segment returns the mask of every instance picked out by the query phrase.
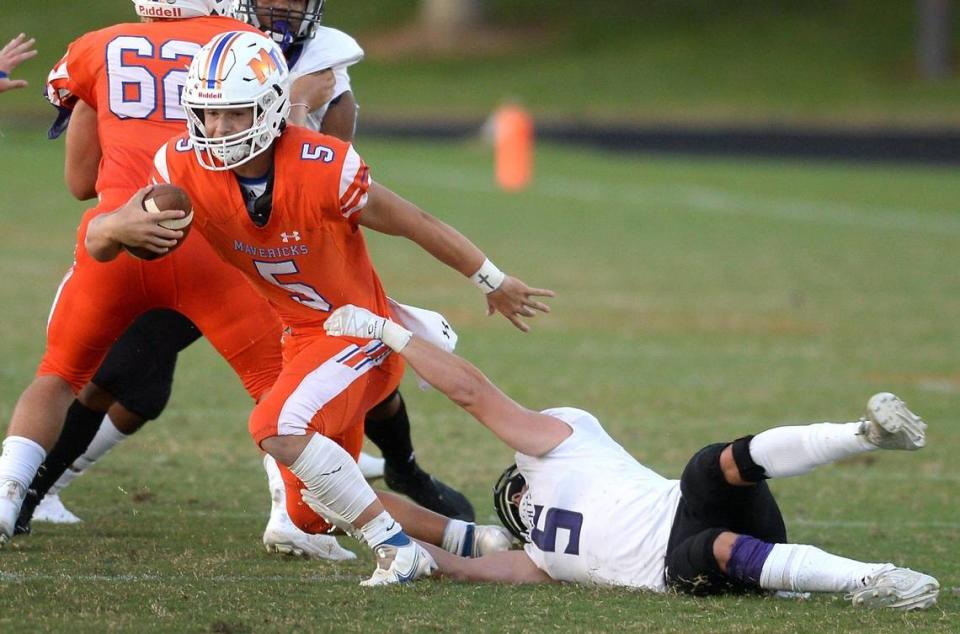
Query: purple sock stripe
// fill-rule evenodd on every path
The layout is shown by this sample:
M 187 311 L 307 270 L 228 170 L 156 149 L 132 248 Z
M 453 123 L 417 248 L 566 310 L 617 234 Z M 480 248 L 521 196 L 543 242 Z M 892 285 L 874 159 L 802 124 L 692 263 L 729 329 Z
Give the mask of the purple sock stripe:
M 748 535 L 739 535 L 736 540 L 732 549 L 731 556 L 727 564 L 727 576 L 749 583 L 758 584 L 764 563 L 773 549 L 773 544 L 767 543 Z

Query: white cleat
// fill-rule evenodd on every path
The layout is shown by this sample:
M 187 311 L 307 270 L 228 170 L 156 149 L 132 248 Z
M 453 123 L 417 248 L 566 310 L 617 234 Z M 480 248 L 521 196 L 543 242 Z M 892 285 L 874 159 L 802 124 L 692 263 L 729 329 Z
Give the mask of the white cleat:
M 16 521 L 26 492 L 25 488 L 18 482 L 14 480 L 0 481 L 0 549 L 8 542 L 14 534 Z
M 513 536 L 509 531 L 502 527 L 493 525 L 475 525 L 474 530 L 473 541 L 471 555 L 473 557 L 479 557 L 498 552 L 510 550 L 513 546 L 515 541 Z
M 371 577 L 359 585 L 367 587 L 409 583 L 423 576 L 429 576 L 437 567 L 433 557 L 419 544 L 411 539 L 409 544 L 402 546 L 395 546 L 382 544 L 374 549 L 378 566 Z
M 72 524 L 81 523 L 82 519 L 77 516 L 65 507 L 58 494 L 47 494 L 36 508 L 32 517 L 32 522 L 44 522 L 58 524 Z
M 384 478 L 385 459 L 378 458 L 361 451 L 357 463 L 359 468 L 363 476 L 367 481 L 371 481 Z
M 869 442 L 883 449 L 902 450 L 915 450 L 923 448 L 926 444 L 926 425 L 921 418 L 909 410 L 903 401 L 890 392 L 876 394 L 869 399 L 867 407 L 867 418 L 861 422 L 860 433 L 866 437 Z
M 295 525 L 284 515 L 279 517 L 272 515 L 263 535 L 263 543 L 267 552 L 307 558 L 335 561 L 344 561 L 356 559 L 356 554 L 342 547 L 334 536 L 321 534 L 308 534 Z
M 931 607 L 936 603 L 940 586 L 938 581 L 932 576 L 905 568 L 900 568 L 888 565 L 866 578 L 864 587 L 847 595 L 853 605 L 871 608 L 891 608 L 905 610 L 925 609 Z

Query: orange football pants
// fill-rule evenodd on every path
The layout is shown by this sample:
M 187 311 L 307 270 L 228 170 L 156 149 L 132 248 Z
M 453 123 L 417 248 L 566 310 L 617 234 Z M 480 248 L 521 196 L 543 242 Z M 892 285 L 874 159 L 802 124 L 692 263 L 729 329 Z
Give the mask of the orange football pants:
M 356 460 L 363 445 L 365 413 L 385 399 L 398 387 L 404 370 L 403 358 L 393 353 L 380 341 L 327 336 L 322 330 L 310 333 L 285 334 L 283 345 L 284 365 L 279 377 L 267 395 L 254 409 L 250 418 L 250 432 L 258 446 L 265 438 L 281 435 L 303 435 L 316 432 L 328 437 L 341 446 Z M 278 463 L 284 481 L 288 514 L 297 526 L 308 533 L 321 533 L 329 530 L 329 524 L 302 501 L 300 490 L 306 487 L 286 466 Z
M 112 262 L 99 263 L 89 255 L 83 245 L 89 222 L 98 215 L 123 205 L 133 192 L 119 192 L 105 196 L 97 207 L 86 212 L 78 229 L 75 261 L 59 287 L 48 321 L 46 350 L 36 375 L 56 375 L 68 381 L 76 392 L 91 379 L 112 344 L 140 314 L 155 308 L 173 309 L 188 317 L 234 369 L 253 398 L 258 401 L 275 381 L 282 365 L 280 345 L 281 327 L 277 314 L 241 273 L 221 260 L 199 232 L 193 231 L 177 250 L 153 261 L 142 261 L 123 252 Z

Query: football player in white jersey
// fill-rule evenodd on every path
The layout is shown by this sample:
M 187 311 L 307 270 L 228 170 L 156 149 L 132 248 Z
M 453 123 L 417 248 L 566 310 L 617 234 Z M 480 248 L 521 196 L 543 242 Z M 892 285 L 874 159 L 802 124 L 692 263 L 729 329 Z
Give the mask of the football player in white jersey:
M 564 407 L 537 412 L 524 408 L 502 393 L 471 363 L 430 345 L 390 320 L 353 305 L 336 310 L 324 324 L 328 334 L 376 338 L 401 354 L 417 373 L 466 410 L 516 451 L 516 463 L 503 474 L 495 489 L 495 505 L 506 526 L 524 543 L 524 550 L 502 552 L 470 560 L 430 548 L 442 574 L 458 579 L 515 583 L 561 581 L 628 587 L 660 592 L 672 589 L 696 595 L 761 591 L 842 592 L 857 606 L 926 609 L 936 602 L 940 584 L 931 576 L 887 563 L 865 563 L 830 554 L 812 545 L 788 544 L 783 519 L 765 479 L 800 475 L 842 458 L 879 449 L 916 450 L 926 445 L 926 424 L 891 393 L 880 393 L 869 399 L 866 418 L 853 422 L 781 427 L 701 449 L 688 463 L 680 480 L 667 480 L 639 463 L 605 432 L 595 417 L 582 410 Z

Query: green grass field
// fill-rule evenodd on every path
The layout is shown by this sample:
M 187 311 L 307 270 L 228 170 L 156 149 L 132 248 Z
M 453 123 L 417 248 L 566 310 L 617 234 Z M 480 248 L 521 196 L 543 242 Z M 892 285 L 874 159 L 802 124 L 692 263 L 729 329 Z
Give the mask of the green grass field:
M 503 268 L 558 292 L 550 317 L 538 318 L 528 336 L 483 315 L 483 300 L 470 284 L 397 239 L 373 238 L 372 251 L 391 296 L 444 311 L 461 334 L 460 351 L 520 401 L 534 408 L 572 404 L 596 412 L 612 435 L 646 464 L 673 478 L 699 446 L 779 424 L 856 419 L 872 392 L 890 389 L 903 397 L 930 422 L 930 446 L 919 454 L 874 454 L 775 485 L 793 539 L 865 560 L 889 560 L 935 574 L 944 587 L 938 607 L 921 614 L 857 611 L 835 596 L 802 602 L 752 598 L 700 599 L 568 586 L 516 588 L 427 581 L 405 588 L 366 590 L 356 584 L 373 569 L 372 557 L 346 538 L 343 543 L 361 553 L 358 562 L 337 565 L 267 556 L 259 542 L 269 503 L 259 457 L 245 431 L 250 403 L 225 363 L 203 342 L 183 355 L 169 411 L 75 483 L 63 498 L 86 522 L 74 527 L 41 526 L 0 553 L 0 631 L 87 631 L 256 632 L 267 631 L 492 631 L 869 632 L 955 631 L 960 614 L 960 509 L 957 505 L 960 318 L 960 183 L 949 169 L 628 157 L 553 147 L 539 148 L 536 184 L 522 195 L 503 195 L 492 186 L 489 151 L 478 145 L 361 141 L 359 147 L 378 179 L 465 231 Z M 42 352 L 46 311 L 69 260 L 81 205 L 68 199 L 60 180 L 61 145 L 43 141 L 39 132 L 6 130 L 0 160 L 4 186 L 0 290 L 4 308 L 0 356 L 0 419 L 5 421 Z M 493 521 L 489 487 L 512 458 L 485 430 L 435 392 L 420 392 L 408 381 L 406 392 L 421 463 L 468 493 L 483 521 Z
M 960 80 L 955 76 L 939 82 L 920 81 L 915 64 L 916 3 L 899 0 L 795 0 L 787 2 L 688 0 L 484 0 L 488 27 L 481 33 L 459 38 L 459 45 L 447 54 L 427 54 L 417 48 L 391 45 L 397 30 L 408 30 L 416 12 L 412 0 L 380 0 L 353 2 L 328 2 L 324 22 L 353 34 L 368 51 L 367 59 L 351 70 L 363 117 L 482 119 L 505 99 L 519 99 L 541 118 L 617 122 L 669 122 L 706 125 L 840 125 L 957 126 Z M 21 30 L 38 36 L 39 57 L 23 66 L 17 74 L 31 81 L 30 89 L 5 96 L 0 119 L 32 113 L 46 119 L 53 111 L 36 100 L 48 72 L 70 41 L 84 31 L 134 19 L 132 5 L 125 0 L 92 0 L 80 8 L 68 0 L 45 0 L 41 3 L 18 0 L 6 9 L 0 38 L 4 43 Z

